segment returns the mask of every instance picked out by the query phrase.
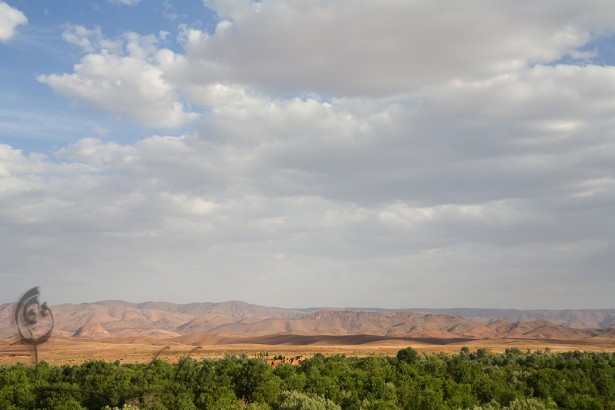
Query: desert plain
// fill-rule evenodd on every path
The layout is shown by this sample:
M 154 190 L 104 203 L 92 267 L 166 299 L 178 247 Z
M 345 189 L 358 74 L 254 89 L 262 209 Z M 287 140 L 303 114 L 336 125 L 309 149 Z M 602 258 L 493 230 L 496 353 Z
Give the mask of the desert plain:
M 343 344 L 325 340 L 311 344 L 265 344 L 251 343 L 247 340 L 232 344 L 205 344 L 197 345 L 178 343 L 171 340 L 161 339 L 130 338 L 105 340 L 81 340 L 60 337 L 52 339 L 39 347 L 39 360 L 55 365 L 78 364 L 91 360 L 118 361 L 122 363 L 149 363 L 156 358 L 170 362 L 174 362 L 188 356 L 197 360 L 205 358 L 216 359 L 232 354 L 238 355 L 245 354 L 249 357 L 273 358 L 278 355 L 289 357 L 309 357 L 321 352 L 325 356 L 339 354 L 349 356 L 394 355 L 402 348 L 411 347 L 420 352 L 457 354 L 463 346 L 467 346 L 471 351 L 480 348 L 486 348 L 494 352 L 502 352 L 509 348 L 514 348 L 557 352 L 578 350 L 583 351 L 615 352 L 615 338 L 601 338 L 589 340 L 542 340 L 520 339 L 489 339 L 460 341 L 434 340 L 427 341 L 411 340 L 384 340 L 366 343 L 354 344 L 349 340 Z M 0 365 L 13 365 L 19 363 L 34 363 L 34 354 L 33 347 L 19 342 L 13 338 L 0 340 Z
M 235 354 L 272 360 L 277 356 L 291 358 L 312 356 L 317 353 L 328 355 L 342 354 L 348 356 L 394 355 L 402 348 L 411 347 L 420 352 L 456 354 L 466 345 L 471 350 L 486 348 L 494 352 L 501 352 L 509 348 L 536 351 L 590 351 L 615 352 L 615 310 L 526 311 L 487 309 L 412 309 L 395 311 L 380 309 L 290 309 L 265 307 L 239 302 L 178 304 L 151 302 L 136 304 L 118 301 L 105 301 L 96 303 L 53 306 L 53 317 L 42 318 L 35 327 L 24 331 L 42 335 L 53 326 L 52 337 L 37 347 L 39 359 L 53 365 L 78 364 L 91 359 L 125 363 L 151 363 L 155 358 L 175 363 L 183 357 L 216 359 Z M 0 366 L 35 362 L 34 347 L 18 334 L 15 320 L 16 304 L 0 304 Z

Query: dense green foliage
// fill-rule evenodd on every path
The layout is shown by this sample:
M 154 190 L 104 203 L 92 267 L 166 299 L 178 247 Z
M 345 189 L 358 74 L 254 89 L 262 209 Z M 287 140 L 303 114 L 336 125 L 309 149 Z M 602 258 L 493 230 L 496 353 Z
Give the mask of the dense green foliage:
M 187 358 L 174 365 L 158 360 L 150 365 L 123 364 L 94 361 L 74 366 L 52 366 L 42 363 L 37 372 L 32 366 L 20 365 L 0 368 L 0 409 L 168 409 L 426 409 L 519 410 L 563 408 L 568 409 L 615 409 L 615 353 L 574 352 L 564 353 L 523 352 L 512 348 L 501 354 L 494 354 L 485 349 L 472 352 L 464 348 L 459 355 L 421 354 L 410 348 L 400 350 L 396 357 L 355 357 L 315 355 L 298 365 L 282 364 L 274 368 L 261 359 L 250 359 L 246 356 L 228 356 L 224 359 L 196 361 Z

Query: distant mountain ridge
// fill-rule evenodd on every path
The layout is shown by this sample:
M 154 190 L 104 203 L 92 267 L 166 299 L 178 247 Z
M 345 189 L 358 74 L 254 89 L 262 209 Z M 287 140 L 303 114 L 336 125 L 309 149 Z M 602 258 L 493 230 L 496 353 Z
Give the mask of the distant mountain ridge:
M 291 335 L 300 335 L 304 336 L 317 335 L 343 336 L 356 335 L 370 335 L 397 338 L 411 337 L 418 338 L 465 338 L 469 339 L 486 338 L 570 339 L 589 338 L 607 334 L 603 329 L 574 329 L 554 324 L 548 321 L 511 322 L 499 319 L 489 323 L 485 323 L 461 317 L 438 313 L 394 312 L 370 312 L 346 310 L 340 311 L 323 310 L 310 313 L 302 317 L 287 319 L 267 319 L 250 323 L 242 322 L 225 324 L 210 330 L 196 333 L 201 333 L 242 336 Z
M 325 308 L 328 310 L 345 310 L 362 311 L 385 312 L 400 312 L 440 313 L 474 319 L 486 322 L 501 319 L 514 322 L 521 321 L 528 321 L 547 320 L 556 324 L 563 326 L 582 329 L 599 328 L 603 329 L 615 325 L 615 309 L 585 309 L 541 310 L 500 309 L 490 308 L 414 308 L 392 309 L 370 308 L 345 308 L 341 309 L 331 308 Z M 324 308 L 313 308 L 313 310 L 321 310 Z
M 54 336 L 96 338 L 145 336 L 160 338 L 180 338 L 192 335 L 217 335 L 221 337 L 268 337 L 272 335 L 292 335 L 298 337 L 368 335 L 375 337 L 406 338 L 521 338 L 544 339 L 573 339 L 615 336 L 615 309 L 589 310 L 560 310 L 454 309 L 402 309 L 398 310 L 378 309 L 291 309 L 261 306 L 238 301 L 179 304 L 164 302 L 133 303 L 121 301 L 103 301 L 92 303 L 55 305 L 51 307 L 55 320 Z M 16 334 L 14 323 L 15 304 L 0 305 L 0 337 L 10 337 Z
M 90 303 L 51 305 L 55 321 L 54 335 L 72 336 L 85 325 L 95 325 L 98 330 L 95 334 L 102 334 L 103 330 L 114 336 L 124 336 L 139 335 L 160 336 L 161 332 L 167 336 L 176 336 L 187 333 L 197 328 L 201 331 L 212 329 L 223 324 L 274 318 L 290 318 L 306 314 L 300 310 L 260 306 L 238 301 L 177 304 L 166 302 L 154 302 L 134 303 L 113 300 Z M 0 305 L 0 337 L 14 336 L 16 330 L 14 323 L 15 303 Z M 95 333 L 86 330 L 87 335 Z

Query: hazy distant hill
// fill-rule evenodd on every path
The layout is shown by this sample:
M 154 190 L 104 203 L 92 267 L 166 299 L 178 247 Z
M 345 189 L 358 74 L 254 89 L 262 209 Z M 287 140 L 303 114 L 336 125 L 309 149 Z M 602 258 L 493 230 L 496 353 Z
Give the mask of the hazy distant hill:
M 506 309 L 476 308 L 417 308 L 395 309 L 365 308 L 311 308 L 302 310 L 308 312 L 325 309 L 328 310 L 345 310 L 360 311 L 383 312 L 396 312 L 401 311 L 406 312 L 439 313 L 474 319 L 485 322 L 501 319 L 513 322 L 522 321 L 528 321 L 547 320 L 555 324 L 573 328 L 588 329 L 606 328 L 615 325 L 615 309 L 578 309 L 556 310 L 528 310 Z
M 566 310 L 526 310 L 504 309 L 486 309 L 458 308 L 456 309 L 408 309 L 408 311 L 452 314 L 470 318 L 476 318 L 490 321 L 496 319 L 501 319 L 514 322 L 521 321 L 526 321 L 547 320 L 559 325 L 576 328 L 606 328 L 615 324 L 615 309 L 596 309 Z
M 55 323 L 54 335 L 94 338 L 147 336 L 154 337 L 183 337 L 194 334 L 242 337 L 263 337 L 271 335 L 320 336 L 324 335 L 333 336 L 366 335 L 395 338 L 415 337 L 420 338 L 503 338 L 572 339 L 599 336 L 613 336 L 615 323 L 615 310 L 592 310 L 532 311 L 489 309 L 407 309 L 396 311 L 381 309 L 289 309 L 259 306 L 237 301 L 210 303 L 177 304 L 162 302 L 131 303 L 120 301 L 103 301 L 95 303 L 67 304 L 52 306 Z M 16 332 L 14 325 L 14 304 L 0 305 L 0 337 L 14 336 Z
M 575 329 L 557 325 L 547 321 L 511 322 L 500 320 L 489 323 L 484 323 L 461 317 L 443 314 L 402 312 L 376 312 L 338 311 L 322 310 L 298 318 L 284 319 L 267 319 L 249 323 L 243 322 L 225 324 L 214 328 L 201 331 L 196 328 L 194 333 L 201 333 L 242 336 L 289 335 L 327 335 L 332 336 L 365 335 L 385 336 L 395 338 L 411 337 L 418 338 L 495 338 L 572 339 L 592 337 L 605 334 L 604 330 L 594 329 Z

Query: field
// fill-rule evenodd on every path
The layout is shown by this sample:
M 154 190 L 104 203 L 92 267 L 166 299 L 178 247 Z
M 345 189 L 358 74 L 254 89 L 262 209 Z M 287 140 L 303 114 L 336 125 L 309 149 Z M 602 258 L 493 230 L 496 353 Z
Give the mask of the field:
M 102 340 L 88 340 L 72 338 L 54 338 L 39 347 L 39 360 L 55 365 L 70 364 L 78 364 L 94 359 L 112 362 L 117 361 L 124 363 L 150 363 L 155 357 L 170 362 L 174 362 L 187 355 L 195 359 L 208 358 L 221 358 L 229 354 L 245 354 L 249 357 L 261 357 L 272 358 L 278 355 L 289 357 L 310 357 L 317 353 L 321 353 L 327 356 L 338 354 L 349 356 L 394 355 L 403 347 L 411 347 L 420 352 L 429 352 L 458 353 L 464 345 L 472 350 L 487 348 L 494 352 L 501 352 L 513 347 L 533 351 L 549 349 L 554 352 L 573 351 L 586 351 L 615 352 L 615 338 L 592 338 L 580 340 L 483 339 L 479 340 L 458 339 L 413 339 L 395 340 L 364 336 L 342 337 L 289 337 L 279 336 L 267 338 L 238 339 L 226 338 L 199 338 L 194 336 L 188 339 L 134 338 L 118 338 Z M 0 365 L 8 365 L 34 362 L 34 351 L 32 346 L 17 343 L 15 339 L 0 339 Z

